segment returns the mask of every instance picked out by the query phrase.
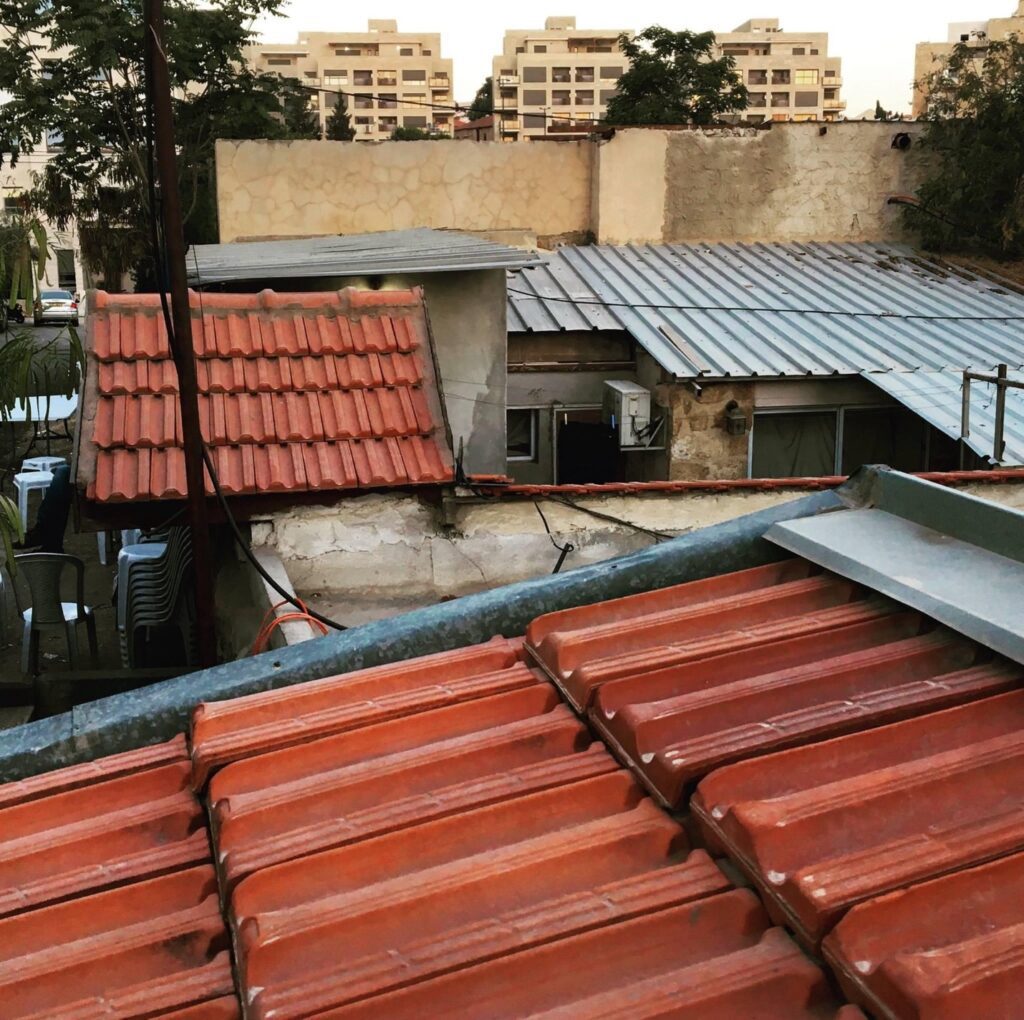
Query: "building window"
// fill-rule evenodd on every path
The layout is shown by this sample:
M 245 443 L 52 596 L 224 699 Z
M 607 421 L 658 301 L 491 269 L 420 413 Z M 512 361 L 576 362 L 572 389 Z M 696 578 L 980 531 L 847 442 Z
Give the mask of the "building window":
M 790 106 L 790 98 L 789 93 L 772 93 L 771 103 L 772 107 L 779 108 L 786 108 Z
M 791 83 L 791 72 L 788 70 L 772 70 L 772 84 L 776 85 L 783 84 L 787 85 Z
M 816 477 L 836 475 L 837 414 L 835 410 L 755 414 L 752 435 L 751 478 Z
M 426 70 L 420 69 L 409 69 L 402 71 L 402 80 L 407 81 L 426 82 L 427 78 Z
M 806 53 L 806 48 L 802 47 L 794 47 L 792 50 L 792 54 L 795 56 L 804 56 Z
M 507 453 L 507 461 L 526 461 L 535 462 L 537 458 L 537 446 L 539 415 L 538 409 L 527 409 L 511 408 L 506 411 Z
M 819 82 L 819 73 L 817 69 L 799 69 L 795 71 L 795 84 L 800 85 L 817 85 Z
M 545 90 L 523 90 L 523 106 L 544 106 L 547 102 L 547 94 Z
M 432 50 L 430 49 L 423 49 L 422 51 L 422 55 L 425 56 L 432 56 Z
M 58 129 L 46 129 L 46 146 L 48 150 L 59 149 L 63 147 L 64 141 L 63 133 Z
M 592 106 L 594 103 L 594 94 L 593 90 L 577 90 L 575 100 L 577 106 Z
M 748 96 L 748 106 L 751 108 L 765 108 L 767 104 L 767 100 L 766 93 L 756 92 L 751 92 Z
M 798 91 L 795 95 L 795 106 L 799 108 L 805 108 L 816 107 L 820 105 L 820 94 L 817 92 L 802 92 Z
M 271 66 L 291 66 L 293 62 L 291 58 L 271 57 L 267 59 L 267 64 Z
M 551 102 L 553 106 L 567 106 L 571 104 L 570 93 L 568 90 L 553 90 L 552 95 Z
M 538 45 L 540 44 L 534 46 L 534 52 L 540 54 L 547 54 L 547 45 Z
M 349 81 L 347 72 L 343 70 L 326 70 L 323 76 L 323 84 L 326 86 L 347 86 Z
M 552 75 L 551 79 L 553 83 L 569 83 L 571 80 L 571 69 L 568 67 L 554 67 L 552 70 Z
M 816 48 L 812 48 L 811 50 L 810 48 L 810 55 L 813 56 L 818 56 L 820 51 Z
M 602 81 L 616 81 L 622 76 L 623 70 L 621 67 L 609 66 L 602 66 L 600 69 L 600 74 Z
M 601 90 L 600 95 L 600 104 L 605 107 L 618 93 L 618 91 L 613 89 L 614 90 Z
M 368 86 L 373 84 L 373 72 L 366 70 L 355 70 L 353 76 L 353 84 L 357 86 Z
M 530 83 L 542 83 L 547 82 L 547 67 L 525 67 L 522 71 L 522 81 Z
M 414 55 L 414 50 L 410 47 L 401 47 L 400 50 L 400 56 L 405 57 L 410 57 Z
M 403 123 L 405 127 L 409 127 L 426 128 L 428 123 L 427 117 L 423 116 L 405 116 L 403 119 Z
M 766 68 L 762 70 L 750 70 L 748 73 L 748 84 L 753 85 L 768 85 L 768 73 Z

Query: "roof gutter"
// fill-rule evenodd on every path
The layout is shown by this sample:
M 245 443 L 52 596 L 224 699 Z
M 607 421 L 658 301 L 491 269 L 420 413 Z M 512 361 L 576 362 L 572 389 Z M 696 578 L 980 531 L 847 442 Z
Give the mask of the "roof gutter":
M 820 492 L 704 529 L 622 557 L 559 574 L 490 590 L 284 649 L 222 665 L 73 708 L 71 712 L 0 732 L 0 782 L 6 782 L 164 741 L 188 728 L 191 711 L 201 701 L 223 700 L 486 641 L 496 635 L 523 635 L 529 622 L 540 615 L 760 565 L 784 558 L 787 553 L 762 537 L 775 524 L 828 512 L 858 503 L 877 477 L 877 469 L 866 469 L 834 491 Z

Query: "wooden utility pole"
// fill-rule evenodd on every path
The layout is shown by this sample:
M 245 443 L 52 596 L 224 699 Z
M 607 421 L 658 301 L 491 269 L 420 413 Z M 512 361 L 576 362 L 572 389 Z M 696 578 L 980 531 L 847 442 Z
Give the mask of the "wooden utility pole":
M 184 237 L 176 159 L 170 78 L 164 43 L 163 0 L 147 0 L 144 9 L 148 63 L 151 73 L 149 87 L 153 113 L 155 149 L 173 328 L 170 344 L 178 375 L 189 519 L 191 531 L 200 666 L 210 666 L 216 663 L 212 558 L 205 490 L 203 447 L 198 405 L 198 391 L 186 267 Z

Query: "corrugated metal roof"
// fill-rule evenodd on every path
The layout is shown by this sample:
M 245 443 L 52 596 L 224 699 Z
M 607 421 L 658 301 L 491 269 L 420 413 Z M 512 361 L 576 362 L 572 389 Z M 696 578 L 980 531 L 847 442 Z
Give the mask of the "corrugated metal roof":
M 429 272 L 449 272 L 482 269 L 518 268 L 537 262 L 538 255 L 459 232 L 418 228 L 407 230 L 286 240 L 241 242 L 193 246 L 188 253 L 187 265 L 190 285 L 197 286 L 226 282 Z
M 421 291 L 363 291 L 349 289 L 335 293 L 191 294 L 201 429 L 213 455 L 222 487 L 228 495 L 355 489 L 441 483 L 453 479 L 453 461 L 439 397 Z M 99 291 L 90 302 L 86 344 L 90 360 L 83 414 L 78 480 L 90 500 L 100 503 L 183 498 L 186 486 L 176 379 L 157 295 L 111 295 Z
M 1024 986 L 1024 855 L 1019 854 L 896 892 L 853 908 L 826 939 L 822 949 L 847 994 L 884 1020 L 917 1017 L 932 1020 L 960 1020 L 967 1017 L 1012 1018 L 1021 1013 L 1021 991 Z
M 542 264 L 509 277 L 509 332 L 627 330 L 663 368 L 681 378 L 857 374 L 868 371 L 964 368 L 990 369 L 1001 362 L 1018 367 L 1024 363 L 1024 295 L 1015 286 L 948 265 L 905 246 L 858 244 L 724 244 L 566 247 L 545 257 Z
M 954 439 L 960 439 L 963 384 L 963 371 L 949 370 L 945 371 L 890 372 L 865 372 L 864 377 L 934 426 Z M 973 381 L 970 388 L 970 436 L 964 441 L 981 457 L 991 459 L 994 451 L 996 387 L 991 384 Z M 1008 388 L 1004 421 L 1005 452 L 1000 463 L 1005 466 L 1024 465 L 1024 390 Z M 1014 373 L 1011 378 L 1023 378 Z
M 936 713 L 725 767 L 701 781 L 690 808 L 712 846 L 722 847 L 758 887 L 776 918 L 783 917 L 805 946 L 815 947 L 850 907 L 878 895 L 1024 849 L 1024 824 L 1017 795 L 1024 780 L 1024 692 L 1016 691 Z

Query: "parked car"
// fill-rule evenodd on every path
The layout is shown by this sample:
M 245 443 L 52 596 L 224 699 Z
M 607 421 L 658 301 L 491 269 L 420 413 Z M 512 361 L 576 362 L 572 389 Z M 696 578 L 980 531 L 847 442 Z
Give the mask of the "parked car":
M 78 304 L 74 294 L 66 290 L 57 290 L 45 289 L 40 290 L 35 302 L 33 314 L 35 325 L 58 323 L 65 323 L 78 324 Z

